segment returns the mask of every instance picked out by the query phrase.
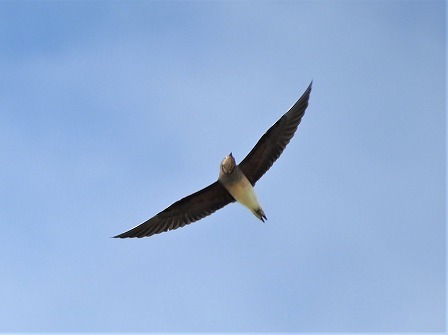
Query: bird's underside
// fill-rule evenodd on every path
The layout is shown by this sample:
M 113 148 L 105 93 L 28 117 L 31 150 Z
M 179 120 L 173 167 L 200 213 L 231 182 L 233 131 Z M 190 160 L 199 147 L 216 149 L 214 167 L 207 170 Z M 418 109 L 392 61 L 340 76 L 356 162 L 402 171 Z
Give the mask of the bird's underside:
M 179 228 L 208 216 L 217 210 L 233 202 L 238 201 L 252 211 L 254 215 L 263 221 L 266 217 L 256 197 L 253 187 L 279 157 L 294 135 L 307 107 L 312 86 L 312 82 L 301 97 L 261 138 L 245 158 L 237 166 L 232 154 L 226 156 L 221 164 L 219 179 L 212 184 L 176 202 L 150 219 L 135 227 L 114 237 L 121 238 L 136 237 L 140 238 Z

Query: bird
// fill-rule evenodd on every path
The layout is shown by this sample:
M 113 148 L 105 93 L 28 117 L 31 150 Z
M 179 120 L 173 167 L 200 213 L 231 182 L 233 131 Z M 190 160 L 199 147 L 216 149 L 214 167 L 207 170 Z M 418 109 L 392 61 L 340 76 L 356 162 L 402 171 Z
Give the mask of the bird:
M 255 194 L 254 187 L 256 183 L 270 168 L 279 157 L 294 135 L 303 117 L 308 104 L 313 82 L 311 82 L 303 94 L 291 108 L 263 135 L 245 158 L 238 165 L 232 154 L 225 156 L 221 163 L 218 180 L 206 187 L 177 201 L 148 220 L 125 232 L 113 237 L 116 238 L 142 238 L 179 228 L 199 220 L 211 214 L 227 205 L 236 201 L 246 207 L 259 219 L 264 223 L 267 218 Z

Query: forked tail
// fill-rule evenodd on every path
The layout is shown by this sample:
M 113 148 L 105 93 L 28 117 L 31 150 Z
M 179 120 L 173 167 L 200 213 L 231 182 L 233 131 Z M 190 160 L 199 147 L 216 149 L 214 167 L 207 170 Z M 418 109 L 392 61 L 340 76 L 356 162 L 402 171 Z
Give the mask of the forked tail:
M 253 214 L 259 219 L 263 222 L 265 222 L 266 219 L 267 221 L 267 218 L 262 208 L 260 206 L 258 209 L 252 210 Z

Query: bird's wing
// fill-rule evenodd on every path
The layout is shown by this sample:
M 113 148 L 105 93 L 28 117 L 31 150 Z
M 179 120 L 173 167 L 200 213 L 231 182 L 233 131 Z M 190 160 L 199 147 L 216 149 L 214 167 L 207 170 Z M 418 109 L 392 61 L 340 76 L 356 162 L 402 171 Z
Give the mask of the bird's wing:
M 199 220 L 209 215 L 228 204 L 236 201 L 218 180 L 212 184 L 199 191 L 188 196 L 176 202 L 150 219 L 139 225 L 121 234 L 114 237 L 119 238 L 137 237 L 139 238 L 149 236 L 170 230 L 173 230 Z
M 309 86 L 297 102 L 262 136 L 255 146 L 239 165 L 239 166 L 253 186 L 259 180 L 278 158 L 292 138 L 299 125 L 307 107 L 310 94 L 312 87 L 312 81 Z

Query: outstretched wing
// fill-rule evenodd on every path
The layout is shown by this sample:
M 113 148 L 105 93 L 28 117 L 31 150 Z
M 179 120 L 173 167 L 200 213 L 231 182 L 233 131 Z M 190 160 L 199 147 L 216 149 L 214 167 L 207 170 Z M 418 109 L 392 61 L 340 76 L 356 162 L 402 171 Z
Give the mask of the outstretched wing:
M 228 204 L 236 201 L 218 180 L 212 184 L 199 191 L 188 196 L 176 202 L 150 219 L 139 225 L 121 234 L 113 237 L 120 238 L 137 237 L 139 238 L 149 236 L 170 230 L 173 230 L 199 220 L 209 215 Z
M 253 186 L 259 180 L 278 158 L 292 138 L 299 125 L 307 107 L 310 94 L 312 87 L 312 81 L 309 86 L 297 102 L 265 133 L 250 152 L 239 165 L 239 166 Z

